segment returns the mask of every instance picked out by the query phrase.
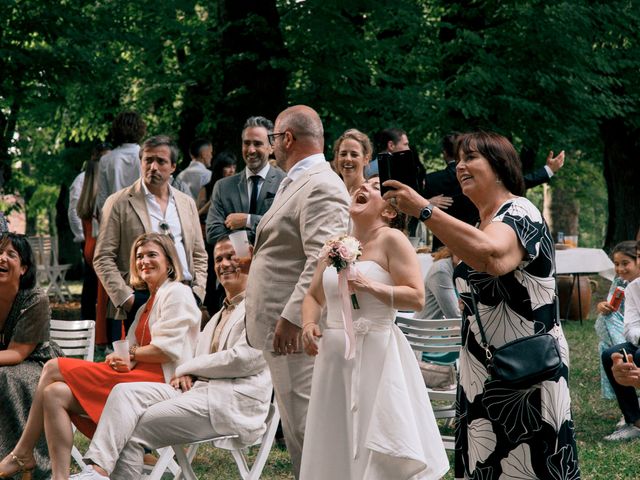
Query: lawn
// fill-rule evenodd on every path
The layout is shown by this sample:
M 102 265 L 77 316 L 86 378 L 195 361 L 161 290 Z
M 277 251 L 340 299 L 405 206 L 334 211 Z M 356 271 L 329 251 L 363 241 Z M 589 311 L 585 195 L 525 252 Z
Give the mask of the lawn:
M 579 455 L 583 479 L 629 479 L 637 477 L 638 467 L 633 458 L 637 457 L 639 444 L 637 440 L 625 443 L 609 443 L 602 440 L 604 436 L 612 432 L 616 423 L 620 417 L 620 412 L 615 401 L 604 401 L 600 395 L 599 358 L 597 347 L 597 338 L 593 328 L 593 319 L 583 321 L 583 325 L 576 321 L 563 322 L 563 326 L 571 351 L 571 375 L 570 380 L 574 419 L 576 424 Z M 207 446 L 202 446 L 194 462 L 195 471 L 201 479 L 240 479 L 230 453 Z M 283 447 L 274 446 L 261 478 L 277 480 L 292 479 L 288 454 Z M 454 479 L 451 471 L 445 478 L 449 480 Z M 87 444 L 79 439 L 79 443 Z

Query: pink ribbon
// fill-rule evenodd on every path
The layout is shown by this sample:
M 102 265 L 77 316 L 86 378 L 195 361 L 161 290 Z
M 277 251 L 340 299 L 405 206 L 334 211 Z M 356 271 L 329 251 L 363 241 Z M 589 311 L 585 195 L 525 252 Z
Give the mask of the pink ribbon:
M 351 299 L 347 281 L 356 278 L 357 272 L 352 263 L 338 273 L 338 283 L 342 304 L 342 315 L 345 337 L 345 359 L 349 360 L 355 358 L 355 336 L 353 327 Z

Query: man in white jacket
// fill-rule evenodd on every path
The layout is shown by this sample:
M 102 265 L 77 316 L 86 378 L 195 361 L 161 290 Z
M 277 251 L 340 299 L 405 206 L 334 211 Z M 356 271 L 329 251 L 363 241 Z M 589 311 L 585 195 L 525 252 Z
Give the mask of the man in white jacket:
M 153 449 L 176 444 L 190 443 L 218 436 L 237 434 L 237 439 L 225 440 L 235 447 L 243 447 L 254 443 L 264 432 L 272 388 L 270 377 L 262 353 L 247 345 L 244 323 L 245 312 L 244 299 L 247 275 L 241 272 L 234 258 L 235 253 L 228 237 L 218 241 L 214 250 L 214 264 L 217 277 L 225 289 L 226 296 L 223 308 L 213 317 L 199 337 L 194 358 L 179 366 L 169 384 L 155 383 L 140 383 L 120 384 L 111 392 L 85 459 L 92 465 L 72 479 L 136 479 L 142 473 L 144 448 Z

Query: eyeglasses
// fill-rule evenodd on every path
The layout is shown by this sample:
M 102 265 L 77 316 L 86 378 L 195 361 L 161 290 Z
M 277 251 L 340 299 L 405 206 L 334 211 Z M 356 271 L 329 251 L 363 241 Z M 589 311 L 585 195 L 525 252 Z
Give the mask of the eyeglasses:
M 275 132 L 267 135 L 270 146 L 273 146 L 275 142 L 276 137 L 281 136 L 286 134 L 286 132 Z
M 171 240 L 175 241 L 173 234 L 171 232 L 169 225 L 165 222 L 161 222 L 159 225 L 160 230 L 163 235 L 168 235 Z

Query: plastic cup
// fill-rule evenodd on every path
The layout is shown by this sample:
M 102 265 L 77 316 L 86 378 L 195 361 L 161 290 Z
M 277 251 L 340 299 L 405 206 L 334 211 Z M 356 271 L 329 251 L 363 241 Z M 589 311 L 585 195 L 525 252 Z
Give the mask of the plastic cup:
M 236 256 L 240 262 L 245 262 L 250 261 L 250 245 L 248 239 L 246 230 L 239 230 L 229 234 L 229 238 L 231 242 L 235 252 Z
M 564 238 L 564 244 L 568 246 L 570 248 L 576 248 L 578 244 L 578 235 L 565 235 Z
M 129 368 L 131 367 L 129 352 L 129 341 L 126 339 L 113 342 L 113 349 L 115 354 L 123 359 L 126 363 Z

